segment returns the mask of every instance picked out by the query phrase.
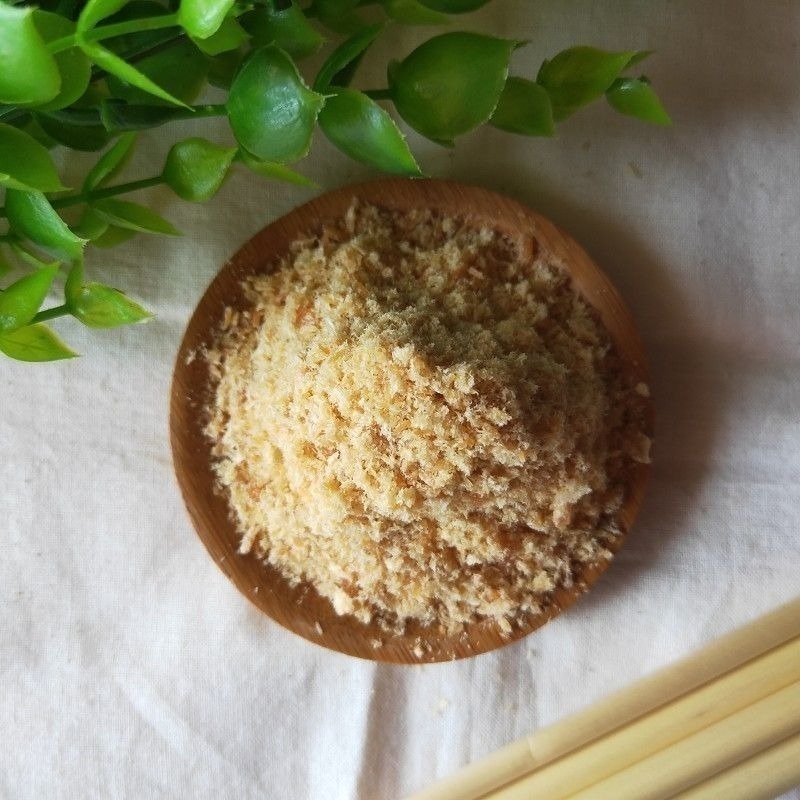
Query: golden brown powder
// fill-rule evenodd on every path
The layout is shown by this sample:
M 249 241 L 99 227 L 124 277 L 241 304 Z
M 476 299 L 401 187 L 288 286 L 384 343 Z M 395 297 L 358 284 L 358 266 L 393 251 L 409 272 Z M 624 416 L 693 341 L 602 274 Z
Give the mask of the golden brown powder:
M 619 375 L 608 336 L 592 310 L 572 290 L 566 272 L 530 239 L 516 240 L 423 211 L 396 214 L 354 204 L 345 219 L 297 246 L 274 270 L 246 282 L 249 309 L 241 313 L 228 310 L 215 348 L 207 354 L 216 384 L 206 432 L 213 439 L 217 480 L 227 493 L 242 536 L 241 550 L 257 552 L 292 582 L 307 581 L 332 602 L 336 611 L 397 630 L 411 619 L 452 629 L 484 617 L 510 633 L 515 616 L 543 608 L 556 587 L 570 586 L 578 570 L 611 556 L 607 546 L 619 533 L 616 519 L 631 464 L 649 459 L 642 411 L 648 387 L 630 385 Z

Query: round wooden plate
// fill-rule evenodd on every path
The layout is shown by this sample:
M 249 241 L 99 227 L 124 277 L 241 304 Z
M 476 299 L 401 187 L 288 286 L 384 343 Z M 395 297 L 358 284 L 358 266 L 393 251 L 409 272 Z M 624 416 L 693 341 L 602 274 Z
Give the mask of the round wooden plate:
M 269 270 L 297 237 L 319 230 L 324 223 L 341 218 L 355 197 L 387 209 L 427 208 L 514 235 L 522 231 L 531 236 L 571 273 L 575 289 L 598 311 L 626 367 L 636 380 L 647 381 L 643 348 L 631 316 L 611 282 L 575 242 L 546 219 L 517 202 L 492 191 L 451 182 L 432 180 L 388 179 L 347 187 L 322 195 L 267 226 L 240 249 L 214 279 L 193 314 L 178 352 L 172 385 L 170 415 L 171 443 L 176 474 L 192 521 L 210 556 L 248 599 L 278 623 L 313 642 L 344 653 L 368 659 L 400 663 L 418 663 L 444 661 L 484 653 L 525 636 L 573 603 L 603 572 L 607 563 L 587 568 L 572 589 L 556 591 L 546 612 L 520 619 L 510 635 L 504 636 L 494 624 L 484 622 L 471 625 L 462 634 L 446 636 L 435 630 L 412 625 L 403 636 L 391 637 L 375 624 L 365 625 L 348 616 L 338 616 L 329 602 L 308 585 L 292 586 L 275 570 L 254 556 L 238 554 L 239 539 L 225 495 L 215 492 L 210 441 L 204 436 L 205 408 L 210 395 L 209 373 L 203 357 L 194 357 L 209 342 L 226 306 L 245 307 L 240 285 L 244 276 Z M 628 531 L 641 504 L 649 469 L 643 464 L 634 470 L 619 521 L 623 532 Z

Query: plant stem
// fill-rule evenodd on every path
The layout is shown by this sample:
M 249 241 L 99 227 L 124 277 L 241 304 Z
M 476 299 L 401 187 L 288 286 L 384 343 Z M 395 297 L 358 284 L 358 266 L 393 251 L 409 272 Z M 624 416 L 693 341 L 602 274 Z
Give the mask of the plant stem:
M 154 186 L 163 183 L 165 179 L 160 175 L 103 188 L 64 196 L 50 201 L 53 208 L 60 208 L 112 197 L 117 195 L 136 191 Z M 6 217 L 5 207 L 0 207 L 0 218 Z
M 376 100 L 383 99 L 391 99 L 391 92 L 389 88 L 382 89 L 375 89 L 365 90 L 362 92 L 369 97 Z
M 195 113 L 191 118 L 222 116 L 227 115 L 227 108 L 225 104 L 209 104 L 205 105 L 200 105 L 192 106 L 192 108 Z
M 70 314 L 70 310 L 66 304 L 58 306 L 38 312 L 31 321 L 31 324 L 42 322 L 62 316 Z
M 164 182 L 161 175 L 151 177 L 113 186 L 65 196 L 51 201 L 51 205 L 55 208 L 59 208 L 103 199 L 126 193 L 132 192 L 157 185 Z
M 134 20 L 114 24 L 101 26 L 88 31 L 82 35 L 84 40 L 91 41 L 97 41 L 133 33 L 157 30 L 170 27 L 175 27 L 179 26 L 178 13 Z M 48 49 L 51 55 L 76 46 L 78 37 L 74 34 L 53 41 L 48 44 Z

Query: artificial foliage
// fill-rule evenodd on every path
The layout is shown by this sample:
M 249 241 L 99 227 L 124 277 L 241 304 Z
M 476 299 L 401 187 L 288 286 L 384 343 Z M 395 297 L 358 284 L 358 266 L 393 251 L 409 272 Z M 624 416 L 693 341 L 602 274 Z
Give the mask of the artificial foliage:
M 75 355 L 46 322 L 67 315 L 89 327 L 104 328 L 143 321 L 151 314 L 119 290 L 86 278 L 86 248 L 111 248 L 139 234 L 180 235 L 174 227 L 153 210 L 124 196 L 161 183 L 187 202 L 209 201 L 234 168 L 247 169 L 266 179 L 311 184 L 295 165 L 308 154 L 317 127 L 346 156 L 383 172 L 413 177 L 423 174 L 401 128 L 402 124 L 445 147 L 454 147 L 457 138 L 486 123 L 517 136 L 553 136 L 557 125 L 591 102 L 605 98 L 615 111 L 655 124 L 669 124 L 669 118 L 646 77 L 629 74 L 648 52 L 608 52 L 582 45 L 552 55 L 534 75 L 509 75 L 512 54 L 526 43 L 469 29 L 469 14 L 490 0 L 259 0 L 255 2 L 230 0 L 45 0 L 37 5 L 0 1 L 0 283 L 0 353 L 23 361 L 53 361 Z M 210 116 L 226 117 L 237 146 L 230 147 L 195 136 L 172 143 L 160 174 L 121 178 L 140 131 L 159 127 L 169 137 L 171 122 Z M 382 34 L 389 25 L 432 25 L 434 34 L 415 49 L 387 61 L 385 86 L 357 88 L 359 63 L 369 48 L 380 48 Z M 63 186 L 52 153 L 56 147 L 100 153 L 80 186 Z M 209 84 L 224 91 L 224 102 L 202 102 Z M 306 69 L 307 59 L 324 49 L 327 54 L 317 70 Z M 62 301 L 47 304 L 57 290 Z

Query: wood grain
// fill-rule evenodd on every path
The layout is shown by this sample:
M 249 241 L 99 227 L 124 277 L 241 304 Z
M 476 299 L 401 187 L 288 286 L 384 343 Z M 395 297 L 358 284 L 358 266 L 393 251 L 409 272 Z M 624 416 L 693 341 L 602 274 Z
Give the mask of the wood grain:
M 415 208 L 427 208 L 514 235 L 522 232 L 533 238 L 570 272 L 575 289 L 597 310 L 632 378 L 647 382 L 644 352 L 633 319 L 613 285 L 579 245 L 545 218 L 515 201 L 486 189 L 438 180 L 387 179 L 343 188 L 320 196 L 267 226 L 246 243 L 220 271 L 198 304 L 179 349 L 173 377 L 170 411 L 170 433 L 175 471 L 189 514 L 201 539 L 214 561 L 252 603 L 284 627 L 319 645 L 367 659 L 408 664 L 450 660 L 483 653 L 522 638 L 574 603 L 600 577 L 608 562 L 586 568 L 573 588 L 556 591 L 546 611 L 519 619 L 511 635 L 505 637 L 492 622 L 475 623 L 457 635 L 442 635 L 438 630 L 411 624 L 404 635 L 391 637 L 374 623 L 369 625 L 336 614 L 329 602 L 308 585 L 291 587 L 281 574 L 255 557 L 237 553 L 239 539 L 225 495 L 215 491 L 210 443 L 202 432 L 211 387 L 205 360 L 193 356 L 209 343 L 227 305 L 242 309 L 245 305 L 240 284 L 245 276 L 269 271 L 297 237 L 319 231 L 324 224 L 341 218 L 355 197 L 383 208 L 403 211 Z M 620 528 L 627 534 L 641 504 L 650 468 L 640 464 L 633 473 L 619 517 Z

